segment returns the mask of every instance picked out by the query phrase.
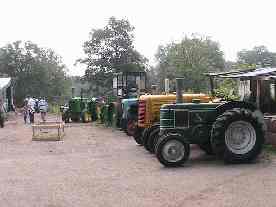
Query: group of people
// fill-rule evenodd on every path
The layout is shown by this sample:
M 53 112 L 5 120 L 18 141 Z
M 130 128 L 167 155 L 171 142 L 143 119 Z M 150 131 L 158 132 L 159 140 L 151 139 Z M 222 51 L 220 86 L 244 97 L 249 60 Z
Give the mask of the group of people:
M 42 121 L 45 122 L 46 120 L 46 114 L 48 110 L 48 104 L 45 98 L 41 98 L 37 99 L 33 97 L 28 96 L 24 101 L 24 105 L 23 109 L 24 113 L 24 120 L 25 124 L 28 123 L 34 123 L 34 114 L 36 113 L 40 113 Z

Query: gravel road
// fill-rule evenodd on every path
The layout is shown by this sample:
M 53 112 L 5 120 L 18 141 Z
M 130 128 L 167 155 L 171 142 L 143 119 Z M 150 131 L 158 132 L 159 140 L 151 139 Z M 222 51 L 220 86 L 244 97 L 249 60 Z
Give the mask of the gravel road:
M 234 207 L 245 207 L 275 206 L 276 200 L 276 157 L 265 153 L 256 163 L 244 165 L 225 165 L 206 155 L 197 148 L 193 147 L 190 161 L 184 167 L 172 169 L 163 168 L 154 156 L 145 151 L 143 147 L 136 145 L 133 140 L 122 132 L 90 124 L 71 124 L 66 129 L 66 135 L 63 141 L 55 142 L 40 142 L 31 140 L 31 126 L 23 124 L 21 116 L 15 123 L 8 124 L 4 129 L 0 129 L 0 206 L 7 207 L 165 207 L 169 206 L 174 207 L 198 206 L 211 207 L 225 206 Z

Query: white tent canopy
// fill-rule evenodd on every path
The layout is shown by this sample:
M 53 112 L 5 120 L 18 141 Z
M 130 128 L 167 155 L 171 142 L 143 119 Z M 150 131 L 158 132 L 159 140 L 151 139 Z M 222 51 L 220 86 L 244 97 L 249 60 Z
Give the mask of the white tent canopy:
M 0 90 L 1 90 L 10 86 L 11 82 L 11 78 L 0 78 Z

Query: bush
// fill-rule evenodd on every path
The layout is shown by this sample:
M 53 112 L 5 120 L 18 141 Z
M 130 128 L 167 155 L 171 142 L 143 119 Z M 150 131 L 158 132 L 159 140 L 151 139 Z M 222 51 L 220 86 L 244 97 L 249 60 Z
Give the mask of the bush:
M 234 100 L 239 100 L 240 98 L 237 93 L 238 89 L 237 88 L 237 84 L 235 80 L 229 79 L 225 79 L 218 84 L 219 86 L 218 88 L 214 90 L 215 92 L 215 96 L 219 98 L 222 98 L 227 101 Z

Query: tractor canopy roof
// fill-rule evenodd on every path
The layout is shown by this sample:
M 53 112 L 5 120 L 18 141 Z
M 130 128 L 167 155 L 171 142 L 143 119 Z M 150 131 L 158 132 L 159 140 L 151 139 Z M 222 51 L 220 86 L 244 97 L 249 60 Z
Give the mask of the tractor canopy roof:
M 123 99 L 122 102 L 123 103 L 127 103 L 125 102 L 132 103 L 136 103 L 138 100 L 138 98 L 131 98 L 127 99 Z
M 140 96 L 139 100 L 170 100 L 175 101 L 176 99 L 176 95 L 174 94 L 169 94 L 167 95 L 144 95 Z M 210 96 L 202 93 L 196 94 L 189 94 L 185 93 L 184 95 L 183 93 L 183 97 L 184 101 L 186 99 L 191 99 L 189 98 L 196 99 L 206 99 L 207 103 L 208 102 L 212 100 Z
M 252 78 L 259 79 L 263 79 L 267 80 L 272 79 L 276 79 L 276 68 L 272 68 L 269 67 L 265 68 L 251 69 L 243 70 L 239 70 L 224 72 L 212 73 L 206 73 L 205 75 L 213 77 L 224 78 L 233 78 L 248 79 Z

